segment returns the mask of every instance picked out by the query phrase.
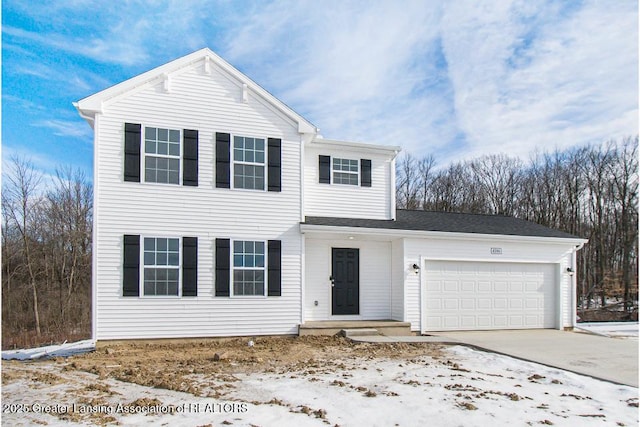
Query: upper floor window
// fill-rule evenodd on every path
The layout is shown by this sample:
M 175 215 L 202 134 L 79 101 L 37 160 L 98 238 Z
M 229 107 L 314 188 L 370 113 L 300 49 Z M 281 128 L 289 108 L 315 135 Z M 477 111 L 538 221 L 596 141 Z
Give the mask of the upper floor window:
M 180 253 L 180 244 L 178 238 L 150 238 L 144 237 L 144 252 L 143 256 L 144 270 L 143 276 L 144 280 L 144 296 L 177 296 L 179 291 Z
M 180 159 L 181 153 L 180 134 L 179 130 L 150 127 L 145 127 L 144 138 L 144 149 L 145 157 L 144 161 L 145 181 L 148 182 L 179 184 L 180 180 Z
M 265 242 L 261 241 L 233 241 L 233 295 L 265 296 Z
M 359 185 L 358 164 L 358 160 L 349 159 L 333 158 L 332 168 L 333 172 L 333 183 L 338 184 Z
M 265 139 L 238 136 L 234 136 L 233 141 L 233 164 L 234 188 L 250 189 L 265 190 Z

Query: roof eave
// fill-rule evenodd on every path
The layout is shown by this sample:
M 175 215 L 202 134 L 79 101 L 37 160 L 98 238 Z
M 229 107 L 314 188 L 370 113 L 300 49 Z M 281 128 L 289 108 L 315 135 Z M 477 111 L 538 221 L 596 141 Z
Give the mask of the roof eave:
M 374 228 L 343 226 L 334 226 L 300 223 L 300 229 L 301 233 L 313 232 L 322 233 L 346 233 L 355 235 L 359 234 L 364 235 L 376 234 L 388 236 L 396 236 L 399 238 L 412 238 L 428 237 L 441 239 L 460 240 L 479 240 L 524 241 L 532 243 L 540 243 L 566 245 L 570 244 L 579 249 L 588 241 L 587 239 L 575 238 L 552 237 L 497 234 L 473 233 L 437 231 L 417 230 L 410 230 L 387 228 Z
M 394 157 L 398 155 L 402 149 L 400 146 L 393 146 L 356 142 L 335 140 L 331 139 L 320 138 L 316 138 L 310 143 L 316 145 L 324 145 L 342 148 L 346 148 L 363 149 L 379 151 L 391 154 Z

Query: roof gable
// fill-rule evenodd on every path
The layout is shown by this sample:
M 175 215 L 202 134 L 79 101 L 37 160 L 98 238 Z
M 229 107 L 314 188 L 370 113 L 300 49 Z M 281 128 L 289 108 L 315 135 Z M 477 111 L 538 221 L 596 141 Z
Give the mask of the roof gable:
M 144 88 L 163 82 L 169 87 L 171 78 L 194 67 L 202 66 L 207 74 L 214 66 L 227 77 L 238 82 L 245 89 L 275 108 L 275 110 L 297 123 L 298 132 L 316 136 L 318 129 L 314 125 L 223 59 L 208 48 L 204 48 L 199 50 L 117 84 L 74 103 L 81 116 L 92 124 L 96 113 L 102 112 L 105 107 L 119 99 Z

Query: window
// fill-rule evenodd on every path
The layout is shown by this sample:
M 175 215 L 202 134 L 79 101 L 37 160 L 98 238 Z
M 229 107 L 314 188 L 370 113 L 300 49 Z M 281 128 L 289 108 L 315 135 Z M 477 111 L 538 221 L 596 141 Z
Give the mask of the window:
M 178 130 L 149 127 L 145 127 L 144 137 L 145 167 L 145 181 L 149 182 L 179 184 L 180 176 L 180 158 L 181 154 L 180 139 L 180 131 Z
M 180 250 L 180 243 L 178 238 L 144 238 L 144 296 L 175 296 L 179 295 Z
M 259 241 L 233 241 L 233 295 L 238 295 L 265 296 L 265 242 Z
M 234 188 L 265 190 L 265 139 L 234 136 L 233 150 Z
M 338 184 L 359 185 L 358 168 L 358 160 L 347 159 L 333 158 L 333 183 Z

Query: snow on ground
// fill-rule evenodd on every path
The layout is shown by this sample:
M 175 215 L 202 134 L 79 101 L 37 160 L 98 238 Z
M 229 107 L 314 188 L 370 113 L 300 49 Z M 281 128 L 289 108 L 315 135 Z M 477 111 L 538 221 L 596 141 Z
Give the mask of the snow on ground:
M 589 323 L 581 323 L 577 324 L 577 328 L 593 333 L 611 337 L 622 338 L 633 338 L 638 339 L 639 331 L 638 322 L 591 322 Z
M 22 360 L 37 359 L 45 357 L 66 357 L 87 352 L 94 351 L 96 347 L 96 342 L 93 340 L 86 340 L 70 343 L 65 343 L 58 345 L 53 345 L 29 349 L 11 350 L 2 351 L 2 359 L 7 360 Z
M 2 417 L 3 425 L 65 425 L 117 423 L 133 426 L 149 425 L 318 426 L 493 426 L 518 425 L 600 426 L 605 425 L 638 426 L 638 390 L 495 354 L 482 352 L 461 346 L 444 348 L 444 357 L 421 356 L 403 360 L 371 357 L 307 362 L 296 367 L 274 368 L 265 373 L 229 374 L 225 381 L 193 374 L 193 382 L 215 389 L 224 389 L 224 399 L 197 397 L 187 393 L 151 388 L 106 378 L 67 368 L 71 360 L 28 362 L 3 362 Z

